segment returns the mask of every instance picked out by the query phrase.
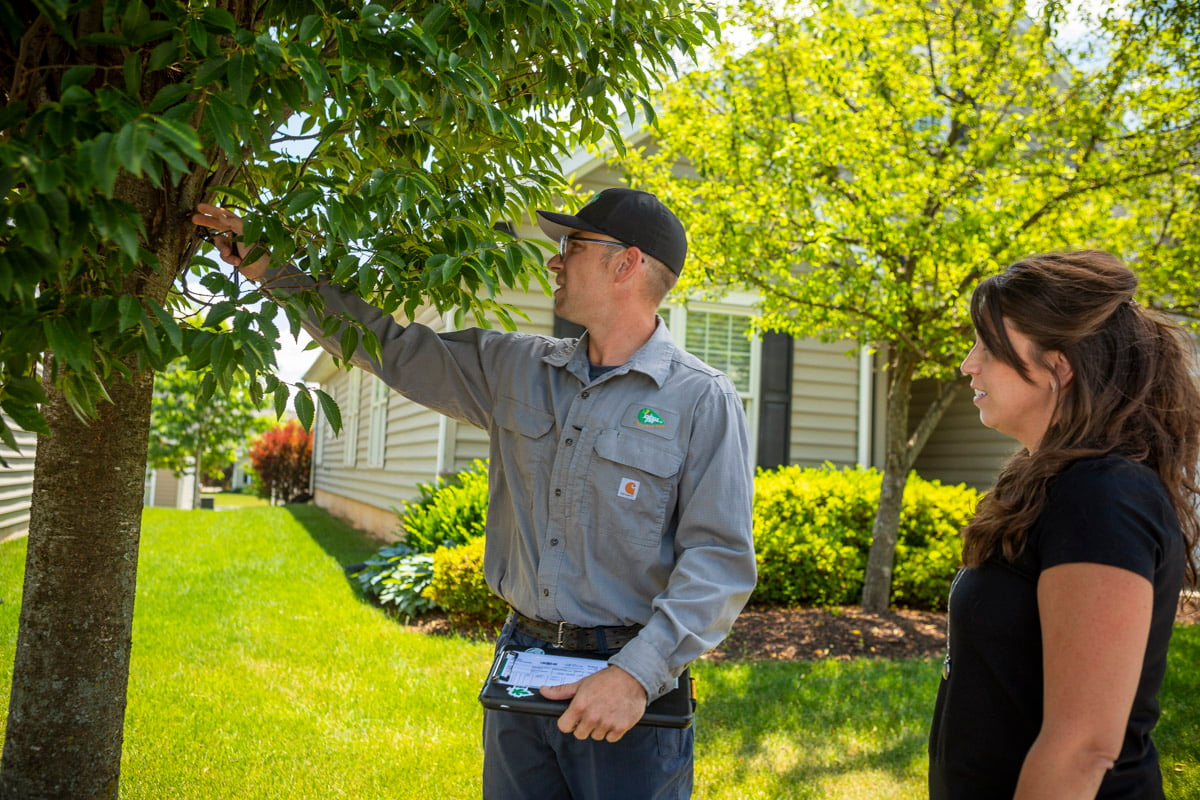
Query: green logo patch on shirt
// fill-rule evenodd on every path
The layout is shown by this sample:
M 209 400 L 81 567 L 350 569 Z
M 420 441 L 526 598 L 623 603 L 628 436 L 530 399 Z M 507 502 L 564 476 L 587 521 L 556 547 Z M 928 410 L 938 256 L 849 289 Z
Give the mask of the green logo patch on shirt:
M 640 400 L 627 405 L 621 417 L 621 426 L 666 440 L 674 440 L 678 434 L 681 418 L 677 411 L 659 404 L 658 398 L 645 397 Z
M 665 425 L 665 421 L 661 415 L 652 408 L 647 407 L 640 410 L 637 415 L 638 424 L 647 427 L 660 427 Z

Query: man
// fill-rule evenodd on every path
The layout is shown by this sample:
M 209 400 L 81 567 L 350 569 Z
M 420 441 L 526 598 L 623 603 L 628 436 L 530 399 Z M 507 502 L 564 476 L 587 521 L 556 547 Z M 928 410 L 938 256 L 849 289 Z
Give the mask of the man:
M 648 703 L 665 694 L 685 667 L 724 638 L 756 582 L 751 529 L 752 479 L 745 419 L 740 399 L 728 378 L 677 347 L 655 311 L 680 274 L 688 248 L 683 227 L 673 213 L 649 193 L 614 187 L 595 196 L 576 216 L 538 211 L 539 226 L 560 248 L 548 263 L 556 278 L 555 313 L 588 329 L 576 340 L 472 329 L 439 334 L 414 323 L 406 327 L 337 287 L 320 286 L 294 268 L 242 263 L 226 235 L 214 237 L 221 256 L 277 297 L 301 288 L 318 288 L 328 314 L 348 316 L 365 324 L 380 338 L 382 361 L 376 362 L 360 349 L 350 360 L 415 401 L 490 433 L 490 480 L 484 574 L 490 587 L 514 608 L 498 643 L 592 651 L 608 655 L 608 667 L 574 684 L 541 688 L 545 697 L 571 701 L 559 719 L 500 711 L 484 711 L 484 796 L 498 798 L 683 798 L 691 795 L 693 731 L 636 726 Z M 201 204 L 193 221 L 226 234 L 240 235 L 241 220 L 219 209 Z M 340 356 L 338 336 L 326 336 L 315 318 L 305 328 L 328 351 Z

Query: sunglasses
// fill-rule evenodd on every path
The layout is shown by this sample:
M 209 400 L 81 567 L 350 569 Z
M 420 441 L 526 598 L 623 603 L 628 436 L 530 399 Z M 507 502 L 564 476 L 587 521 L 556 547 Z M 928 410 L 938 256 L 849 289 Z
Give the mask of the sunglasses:
M 623 248 L 627 248 L 631 246 L 619 242 L 593 239 L 585 237 L 570 235 L 565 235 L 560 238 L 558 252 L 559 256 L 565 260 L 567 255 L 568 242 L 576 242 L 598 244 Z

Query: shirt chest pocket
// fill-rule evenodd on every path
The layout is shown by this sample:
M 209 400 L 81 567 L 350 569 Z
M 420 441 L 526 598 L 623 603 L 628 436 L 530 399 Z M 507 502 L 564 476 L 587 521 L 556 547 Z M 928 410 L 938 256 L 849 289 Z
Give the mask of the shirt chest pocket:
M 592 503 L 599 531 L 604 536 L 610 535 L 644 546 L 657 547 L 661 540 L 670 510 L 674 504 L 679 473 L 683 460 L 683 454 L 669 448 L 671 444 L 660 439 L 633 435 L 617 430 L 606 430 L 596 439 L 590 486 Z
M 555 437 L 548 435 L 554 426 L 555 420 L 552 413 L 509 398 L 499 398 L 493 412 L 494 421 L 501 433 L 498 443 L 505 463 L 548 470 L 553 463 L 555 442 Z

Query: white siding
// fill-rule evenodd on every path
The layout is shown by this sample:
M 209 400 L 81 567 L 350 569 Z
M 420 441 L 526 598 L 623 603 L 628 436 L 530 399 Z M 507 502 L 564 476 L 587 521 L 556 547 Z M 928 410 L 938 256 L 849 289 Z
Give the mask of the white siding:
M 20 449 L 19 454 L 0 444 L 0 455 L 9 466 L 0 465 L 0 537 L 25 532 L 28 527 L 34 469 L 34 459 L 36 440 L 36 434 L 13 428 L 14 436 Z M 12 422 L 6 417 L 5 422 L 12 427 Z

